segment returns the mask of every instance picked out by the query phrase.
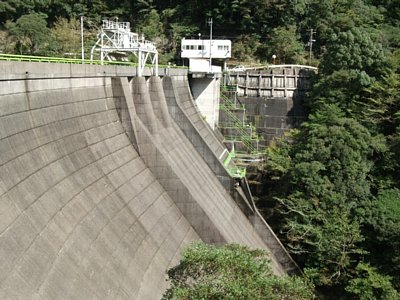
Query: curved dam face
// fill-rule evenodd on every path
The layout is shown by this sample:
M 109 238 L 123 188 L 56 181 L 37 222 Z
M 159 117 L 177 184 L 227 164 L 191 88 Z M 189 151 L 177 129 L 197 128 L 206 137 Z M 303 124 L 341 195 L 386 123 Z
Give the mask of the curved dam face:
M 131 68 L 27 63 L 0 62 L 0 299 L 160 299 L 167 286 L 165 271 L 179 261 L 181 249 L 192 242 L 199 239 L 216 244 L 234 242 L 271 250 L 273 269 L 278 274 L 285 274 L 284 259 L 274 254 L 280 251 L 268 246 L 268 237 L 260 233 L 266 225 L 245 215 L 232 196 L 234 183 L 222 166 L 223 147 L 204 123 L 191 105 L 179 98 L 179 94 L 187 95 L 188 88 L 184 72 L 168 70 L 170 74 L 163 79 L 157 77 L 137 78 Z M 178 109 L 181 123 L 170 116 Z

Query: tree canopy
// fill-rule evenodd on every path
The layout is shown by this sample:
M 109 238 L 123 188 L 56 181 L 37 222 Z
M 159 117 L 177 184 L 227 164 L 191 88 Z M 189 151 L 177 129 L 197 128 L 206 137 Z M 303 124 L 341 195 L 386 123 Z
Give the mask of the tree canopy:
M 201 243 L 195 243 L 183 251 L 180 263 L 176 266 L 167 271 L 171 285 L 164 295 L 163 299 L 233 299 L 237 300 L 258 299 L 285 299 L 298 300 L 313 299 L 313 289 L 310 283 L 298 277 L 278 277 L 271 272 L 269 255 L 263 250 L 252 250 L 247 247 L 234 244 L 229 244 L 219 248 Z

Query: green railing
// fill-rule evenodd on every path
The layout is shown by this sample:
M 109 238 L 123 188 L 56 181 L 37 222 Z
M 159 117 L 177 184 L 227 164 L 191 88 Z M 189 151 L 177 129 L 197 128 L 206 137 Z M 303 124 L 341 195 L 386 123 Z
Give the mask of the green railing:
M 264 161 L 265 153 L 265 149 L 259 145 L 260 140 L 263 140 L 258 135 L 254 125 L 245 121 L 245 107 L 244 105 L 233 100 L 232 99 L 235 95 L 231 92 L 236 93 L 235 87 L 223 86 L 221 92 L 221 100 L 220 109 L 224 111 L 226 118 L 225 122 L 220 122 L 219 127 L 225 129 L 224 136 L 225 141 L 231 141 L 235 143 L 241 143 L 243 147 L 237 147 L 225 160 L 224 164 L 229 173 L 234 177 L 238 177 L 240 176 L 235 176 L 236 172 L 242 176 L 246 176 L 247 166 L 252 163 L 256 163 Z M 234 161 L 237 169 L 228 170 L 227 164 L 230 160 Z M 243 110 L 243 119 L 241 120 L 237 110 Z M 228 95 L 234 96 L 230 98 Z
M 15 61 L 38 62 L 56 63 L 75 64 L 79 64 L 102 65 L 119 65 L 124 66 L 137 67 L 137 63 L 126 61 L 108 61 L 104 60 L 103 62 L 99 60 L 85 60 L 73 58 L 52 57 L 42 56 L 21 55 L 11 54 L 6 54 L 0 53 L 0 60 L 5 61 Z M 171 66 L 167 65 L 159 65 L 158 68 L 171 68 Z M 184 66 L 173 66 L 173 68 L 181 68 L 188 69 Z M 146 65 L 146 67 L 151 67 L 151 65 Z
M 221 94 L 221 98 L 224 102 L 220 104 L 220 108 L 227 114 L 229 121 L 228 123 L 220 123 L 221 127 L 225 126 L 225 128 L 231 128 L 236 129 L 239 133 L 237 139 L 243 142 L 248 149 L 250 153 L 258 153 L 258 151 L 253 145 L 252 141 L 260 142 L 260 137 L 257 135 L 255 126 L 251 124 L 245 124 L 245 122 L 239 119 L 233 111 L 236 110 L 245 109 L 244 105 L 240 104 L 234 102 L 222 93 Z M 251 130 L 249 135 L 248 130 Z
M 232 93 L 236 93 L 238 90 L 238 85 L 236 84 L 234 85 L 224 85 L 222 86 L 222 90 L 225 92 Z
M 242 104 L 237 103 L 233 101 L 228 97 L 222 93 L 221 92 L 221 96 L 220 96 L 223 100 L 224 104 L 231 109 L 236 110 L 241 109 L 245 109 L 245 106 Z
M 244 167 L 239 167 L 235 166 L 233 167 L 229 166 L 230 163 L 232 159 L 236 156 L 235 151 L 230 151 L 232 152 L 229 152 L 227 157 L 225 158 L 224 163 L 223 162 L 225 168 L 232 177 L 237 178 L 244 178 L 246 175 L 246 168 Z
M 252 141 L 257 141 L 258 143 L 258 137 L 254 136 L 253 135 L 253 129 L 245 126 L 244 122 L 241 121 L 231 110 L 229 106 L 231 105 L 226 106 L 225 104 L 220 104 L 220 109 L 222 109 L 227 115 L 229 119 L 229 127 L 234 128 L 238 133 L 238 137 L 237 135 L 235 139 L 242 142 L 245 146 L 250 154 L 253 153 L 257 153 L 258 151 L 253 145 Z M 250 134 L 246 131 L 250 129 L 251 130 Z
M 100 60 L 86 60 L 71 58 L 50 57 L 44 56 L 36 56 L 24 55 L 4 54 L 0 53 L 0 60 L 13 61 L 17 61 L 40 62 L 56 63 L 77 64 L 85 64 L 102 65 L 100 64 L 107 65 L 117 65 L 134 66 L 138 65 L 135 63 L 123 61 L 105 61 L 101 62 Z

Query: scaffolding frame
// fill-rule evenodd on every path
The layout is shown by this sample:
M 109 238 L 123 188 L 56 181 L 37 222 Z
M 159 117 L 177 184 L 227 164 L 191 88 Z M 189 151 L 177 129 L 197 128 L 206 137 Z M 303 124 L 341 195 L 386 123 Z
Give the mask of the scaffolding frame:
M 93 61 L 94 51 L 99 52 L 101 65 L 104 60 L 113 61 L 117 59 L 121 59 L 124 61 L 128 61 L 128 54 L 134 54 L 137 58 L 138 62 L 137 71 L 139 77 L 143 76 L 144 69 L 147 64 L 151 65 L 153 75 L 158 76 L 158 52 L 155 43 L 154 43 L 145 39 L 143 34 L 139 39 L 139 35 L 130 31 L 130 22 L 121 22 L 109 20 L 103 20 L 100 33 L 98 35 L 98 39 L 91 50 L 91 61 Z

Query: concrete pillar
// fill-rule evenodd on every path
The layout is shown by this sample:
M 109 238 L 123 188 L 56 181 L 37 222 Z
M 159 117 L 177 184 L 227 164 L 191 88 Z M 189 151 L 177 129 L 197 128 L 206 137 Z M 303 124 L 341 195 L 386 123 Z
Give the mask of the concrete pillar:
M 212 78 L 192 78 L 191 83 L 191 88 L 194 99 L 201 113 L 205 119 L 212 129 L 215 129 L 218 123 L 219 115 L 220 89 L 220 78 L 215 76 Z

